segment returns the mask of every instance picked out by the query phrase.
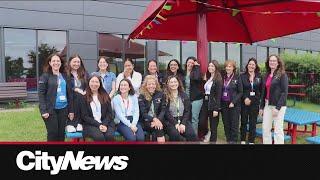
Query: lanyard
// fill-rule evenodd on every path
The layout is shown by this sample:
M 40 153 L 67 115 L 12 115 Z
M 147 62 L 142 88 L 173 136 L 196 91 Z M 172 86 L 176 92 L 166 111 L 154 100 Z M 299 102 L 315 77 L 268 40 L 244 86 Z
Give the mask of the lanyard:
M 177 98 L 174 103 L 175 103 L 176 107 L 176 111 L 178 118 L 180 115 L 180 103 L 179 98 Z
M 127 112 L 129 108 L 129 102 L 130 104 L 129 98 L 128 96 L 127 103 L 128 104 L 126 104 L 124 99 L 121 97 L 123 102 L 123 104 L 125 107 L 125 116 L 127 116 Z
M 250 76 L 251 77 L 249 73 L 249 80 L 251 87 L 251 91 L 254 92 L 254 86 L 252 85 L 254 85 L 255 73 L 254 75 L 251 82 Z
M 227 83 L 225 78 L 224 83 L 224 91 L 226 91 L 228 86 L 229 86 L 230 83 L 233 78 L 234 74 L 233 73 L 229 80 Z
M 151 112 L 153 117 L 155 116 L 154 108 L 154 104 L 152 99 L 151 103 L 151 107 L 149 108 L 151 108 Z

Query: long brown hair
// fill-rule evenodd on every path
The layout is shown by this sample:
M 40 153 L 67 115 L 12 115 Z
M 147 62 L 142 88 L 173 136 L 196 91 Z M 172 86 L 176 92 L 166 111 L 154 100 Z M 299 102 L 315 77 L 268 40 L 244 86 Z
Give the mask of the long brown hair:
M 51 73 L 52 75 L 52 68 L 49 63 L 51 62 L 51 60 L 54 56 L 58 56 L 61 62 L 61 65 L 59 71 L 61 73 L 65 73 L 66 71 L 65 62 L 63 58 L 61 57 L 60 53 L 56 52 L 48 56 L 44 63 L 43 68 L 43 72 L 46 73 Z
M 183 85 L 181 81 L 177 75 L 172 75 L 168 77 L 166 81 L 165 86 L 164 93 L 166 97 L 166 102 L 168 103 L 169 101 L 173 101 L 174 99 L 173 95 L 172 94 L 170 89 L 169 88 L 168 84 L 171 79 L 176 78 L 179 84 L 178 88 L 178 92 L 179 94 L 183 92 L 184 92 L 184 90 Z
M 267 72 L 267 74 L 270 74 L 271 72 L 271 68 L 269 66 L 269 61 L 272 56 L 276 57 L 278 62 L 278 66 L 274 73 L 275 73 L 275 76 L 280 77 L 281 77 L 281 75 L 285 74 L 285 65 L 283 61 L 282 61 L 278 55 L 273 55 L 275 54 L 271 55 L 267 58 L 267 59 L 265 63 L 266 68 Z
M 212 60 L 207 64 L 213 64 L 215 66 L 215 70 L 213 79 L 215 80 L 222 81 L 222 77 L 219 69 L 219 64 L 217 60 Z M 207 82 L 209 80 L 211 76 L 211 74 L 207 68 L 206 77 Z
M 140 93 L 145 96 L 146 100 L 149 101 L 152 99 L 152 95 L 151 94 L 147 89 L 147 82 L 150 80 L 154 80 L 156 84 L 156 91 L 161 91 L 160 85 L 156 77 L 152 75 L 148 75 L 146 76 L 145 77 L 143 83 L 140 89 Z
M 68 63 L 67 69 L 67 73 L 70 77 L 72 69 L 70 65 L 70 64 L 72 60 L 72 59 L 77 58 L 81 59 L 80 60 L 80 66 L 78 70 L 77 68 L 78 79 L 83 80 L 87 78 L 85 78 L 86 74 L 86 70 L 84 66 L 83 61 L 79 54 L 74 54 L 69 58 Z
M 107 93 L 103 87 L 102 81 L 99 75 L 98 75 L 95 74 L 91 75 L 88 81 L 88 85 L 86 89 L 86 91 L 85 98 L 88 103 L 92 102 L 93 100 L 92 96 L 93 94 L 89 85 L 91 79 L 95 77 L 99 80 L 100 86 L 98 89 L 98 98 L 101 104 L 109 103 L 110 102 L 110 98 L 108 93 Z

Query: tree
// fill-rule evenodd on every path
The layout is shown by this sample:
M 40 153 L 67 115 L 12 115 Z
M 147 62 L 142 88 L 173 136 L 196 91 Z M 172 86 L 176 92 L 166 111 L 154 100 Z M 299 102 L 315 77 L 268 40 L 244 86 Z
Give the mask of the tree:
M 8 81 L 12 80 L 10 79 L 22 78 L 23 75 L 25 75 L 24 71 L 25 69 L 23 65 L 23 58 L 21 57 L 16 58 L 18 59 L 11 59 L 11 57 L 10 56 L 6 56 L 5 59 L 5 67 L 7 76 L 6 76 Z
M 51 54 L 56 52 L 60 52 L 55 48 L 57 47 L 52 46 L 52 47 L 50 46 L 46 43 L 42 43 L 38 48 L 39 67 L 39 75 L 43 74 L 42 73 L 42 70 L 43 64 L 47 57 Z M 36 52 L 32 50 L 28 53 L 29 60 L 28 62 L 32 65 L 30 68 L 29 67 L 27 73 L 27 77 L 36 77 Z

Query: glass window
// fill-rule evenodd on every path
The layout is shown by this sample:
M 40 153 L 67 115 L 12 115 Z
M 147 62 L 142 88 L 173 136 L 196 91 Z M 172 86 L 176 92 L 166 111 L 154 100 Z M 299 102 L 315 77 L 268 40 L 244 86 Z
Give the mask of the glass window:
M 269 47 L 269 55 L 275 55 L 273 54 L 278 55 L 279 55 L 279 49 L 277 48 Z
M 160 40 L 158 42 L 157 40 L 158 54 L 158 59 L 159 71 L 161 72 L 165 72 L 167 67 L 168 62 L 172 59 L 178 59 L 176 60 L 180 61 L 180 42 L 178 41 Z
M 238 67 L 240 67 L 240 44 L 236 44 L 230 43 L 228 45 L 228 53 L 227 57 L 229 60 L 233 60 L 236 61 L 237 68 Z
M 125 50 L 125 57 L 131 58 L 133 61 L 135 65 L 134 70 L 135 68 L 135 71 L 139 72 L 143 75 L 144 74 L 146 58 L 146 40 L 136 39 L 133 41 L 129 41 L 127 45 L 126 43 Z M 127 40 L 128 36 L 124 36 L 125 43 Z
M 257 58 L 258 64 L 263 63 L 266 61 L 267 57 L 267 47 L 257 46 Z
M 67 45 L 66 41 L 67 37 L 66 36 L 66 32 L 62 31 L 53 31 L 39 30 L 38 33 L 38 47 L 39 71 L 39 75 L 43 74 L 42 73 L 42 70 L 43 64 L 48 56 L 53 53 L 56 52 L 60 52 L 63 59 L 64 58 L 67 62 Z M 35 53 L 33 51 L 31 58 L 35 60 L 36 56 Z
M 292 54 L 296 54 L 296 50 L 294 49 L 285 49 L 284 52 L 287 53 Z
M 184 70 L 185 64 L 185 63 L 188 57 L 192 56 L 197 57 L 197 45 L 195 41 L 182 41 L 182 60 L 181 58 L 182 63 L 181 63 Z
M 302 50 L 297 50 L 297 54 L 306 54 L 307 52 L 308 51 Z
M 35 55 L 36 47 L 36 31 L 34 30 L 18 29 L 4 28 L 5 52 L 5 62 L 6 82 L 27 82 L 27 91 L 36 91 L 37 87 L 36 72 L 36 59 L 32 57 Z
M 211 42 L 211 60 L 215 59 L 216 60 L 220 63 L 218 64 L 223 64 L 225 62 L 226 58 L 226 50 L 225 43 L 223 43 Z
M 101 34 L 99 34 L 99 56 L 106 56 L 110 61 L 109 67 L 110 71 L 115 73 L 117 75 L 121 72 L 123 68 L 122 62 L 122 54 L 124 46 L 124 42 L 121 35 Z

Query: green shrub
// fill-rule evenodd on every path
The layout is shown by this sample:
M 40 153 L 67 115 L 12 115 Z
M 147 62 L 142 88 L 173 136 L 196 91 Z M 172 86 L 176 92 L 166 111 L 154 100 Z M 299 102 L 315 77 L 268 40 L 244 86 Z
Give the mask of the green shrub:
M 313 103 L 320 104 L 320 83 L 316 83 L 318 84 L 315 84 L 312 86 L 308 88 L 307 89 L 307 94 L 310 99 L 311 102 Z

